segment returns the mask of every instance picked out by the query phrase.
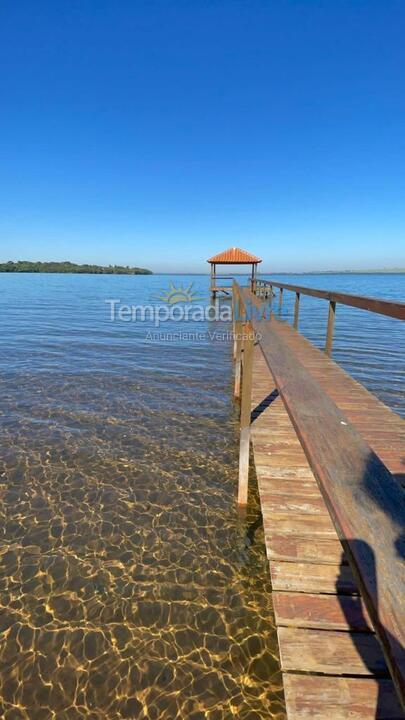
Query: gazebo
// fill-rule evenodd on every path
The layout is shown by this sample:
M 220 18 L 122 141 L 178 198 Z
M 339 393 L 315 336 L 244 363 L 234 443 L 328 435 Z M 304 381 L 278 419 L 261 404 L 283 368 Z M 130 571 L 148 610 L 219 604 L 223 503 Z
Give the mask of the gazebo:
M 211 281 L 210 288 L 213 299 L 215 299 L 216 295 L 221 292 L 228 296 L 231 293 L 231 286 L 217 286 L 217 279 L 228 279 L 233 277 L 231 274 L 217 275 L 216 265 L 251 265 L 251 284 L 254 291 L 257 271 L 257 266 L 262 260 L 248 252 L 235 247 L 232 247 L 210 258 L 206 261 L 211 264 Z

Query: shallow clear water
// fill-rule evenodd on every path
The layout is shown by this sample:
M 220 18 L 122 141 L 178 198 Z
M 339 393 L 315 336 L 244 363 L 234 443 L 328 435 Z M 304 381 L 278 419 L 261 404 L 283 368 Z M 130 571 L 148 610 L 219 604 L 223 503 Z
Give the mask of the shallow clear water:
M 207 277 L 19 275 L 0 275 L 0 362 L 2 451 L 0 461 L 0 631 L 0 711 L 7 718 L 129 718 L 215 720 L 235 717 L 245 720 L 284 716 L 270 588 L 257 497 L 253 489 L 246 517 L 238 516 L 234 503 L 237 473 L 237 423 L 231 398 L 232 368 L 230 341 L 218 337 L 230 329 L 228 323 L 201 321 L 187 324 L 187 329 L 204 333 L 194 340 L 147 340 L 152 323 L 110 322 L 108 297 L 130 304 L 150 303 L 171 281 L 185 285 L 194 280 L 196 295 L 207 298 Z M 403 372 L 404 333 L 400 322 L 361 313 L 338 307 L 336 329 L 336 359 L 398 411 L 404 412 Z M 402 299 L 405 276 L 315 277 L 283 278 L 287 281 Z M 316 343 L 322 343 L 327 303 L 302 299 L 301 327 Z M 163 331 L 184 330 L 184 323 L 168 322 Z M 284 303 L 284 318 L 291 314 L 291 303 Z M 219 332 L 215 338 L 203 334 L 208 330 Z
M 150 295 L 168 285 L 168 277 L 12 276 L 1 275 L 1 433 L 3 444 L 0 463 L 1 602 L 0 693 L 7 718 L 119 718 L 200 719 L 284 717 L 269 583 L 257 502 L 253 496 L 246 519 L 238 517 L 234 502 L 237 467 L 237 425 L 231 398 L 231 343 L 206 340 L 191 342 L 149 342 L 144 338 L 151 324 L 110 322 L 106 297 L 132 303 L 150 302 Z M 207 293 L 206 277 L 196 279 L 202 296 Z M 217 331 L 230 329 L 213 322 Z

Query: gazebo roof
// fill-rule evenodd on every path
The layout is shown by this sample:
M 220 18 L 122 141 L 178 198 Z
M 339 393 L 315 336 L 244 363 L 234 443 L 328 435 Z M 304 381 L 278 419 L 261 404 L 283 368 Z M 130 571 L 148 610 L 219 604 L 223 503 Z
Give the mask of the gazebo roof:
M 223 264 L 257 264 L 262 262 L 261 259 L 245 251 L 235 247 L 226 250 L 214 256 L 207 260 L 208 263 Z

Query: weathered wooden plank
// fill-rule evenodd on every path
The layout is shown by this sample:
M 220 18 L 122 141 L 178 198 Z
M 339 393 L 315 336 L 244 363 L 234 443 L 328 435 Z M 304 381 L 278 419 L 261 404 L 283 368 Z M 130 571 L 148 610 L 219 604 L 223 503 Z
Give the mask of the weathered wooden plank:
M 273 513 L 270 518 L 267 514 L 263 516 L 264 529 L 266 534 L 277 533 L 275 534 L 286 533 L 310 537 L 326 537 L 336 539 L 336 532 L 333 524 L 329 516 L 319 515 L 306 515 L 294 513 L 284 514 L 279 514 Z
M 345 594 L 357 594 L 358 592 L 350 567 L 347 565 L 332 565 L 309 563 L 301 563 L 272 561 L 270 568 L 272 584 L 273 590 L 291 591 L 295 592 Z
M 403 720 L 404 716 L 397 699 L 392 681 L 388 679 L 336 677 L 284 674 L 283 679 L 288 720 Z
M 389 672 L 379 643 L 375 635 L 371 633 L 361 632 L 346 632 L 305 629 L 279 626 L 277 631 L 279 644 L 281 666 L 283 671 L 301 671 L 322 673 L 332 675 L 340 674 L 353 675 L 373 675 L 386 676 Z
M 293 467 L 295 468 L 280 466 L 276 466 L 268 467 L 265 461 L 260 462 L 255 460 L 255 466 L 261 478 L 283 479 L 298 480 L 304 479 L 309 480 L 314 479 L 314 476 L 309 466 Z
M 322 498 L 322 494 L 321 494 L 315 479 L 301 479 L 298 485 L 295 480 L 266 478 L 267 479 L 261 478 L 261 496 L 263 499 L 267 499 L 268 495 L 293 496 L 297 493 L 302 497 L 318 498 Z
M 294 495 L 290 494 L 282 494 L 262 493 L 261 497 L 262 507 L 270 513 L 275 513 L 279 514 L 284 513 L 296 513 L 330 517 L 322 497 L 315 497 L 301 496 L 298 491 Z
M 265 452 L 255 449 L 255 454 L 259 465 L 264 464 L 271 471 L 272 468 L 282 467 L 292 469 L 305 467 L 305 459 L 300 455 L 296 455 L 287 453 L 284 455 L 279 455 Z
M 273 602 L 276 622 L 278 626 L 282 625 L 300 628 L 305 628 L 363 632 L 374 632 L 364 603 L 360 597 L 345 595 L 329 595 L 272 591 Z
M 318 537 L 319 538 L 295 536 L 287 533 L 279 534 L 266 535 L 267 554 L 270 560 L 278 560 L 292 562 L 326 564 L 332 564 L 336 566 L 342 563 L 347 564 L 347 560 L 344 555 L 340 541 L 338 539 Z

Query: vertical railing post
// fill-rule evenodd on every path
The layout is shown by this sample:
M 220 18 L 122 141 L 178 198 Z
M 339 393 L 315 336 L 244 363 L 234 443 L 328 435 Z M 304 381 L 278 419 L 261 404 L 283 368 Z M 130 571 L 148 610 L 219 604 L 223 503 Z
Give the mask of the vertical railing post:
M 332 350 L 334 330 L 335 315 L 336 307 L 336 301 L 329 301 L 329 308 L 327 330 L 327 334 L 326 338 L 325 351 L 328 356 L 331 356 Z
M 234 307 L 234 351 L 235 365 L 234 388 L 234 398 L 239 400 L 240 396 L 241 381 L 242 369 L 242 337 L 243 333 L 242 318 L 241 316 L 242 310 L 240 302 L 240 298 L 238 293 L 236 290 L 235 295 L 236 299 Z
M 232 314 L 233 336 L 233 359 L 236 360 L 236 317 L 237 309 L 236 311 L 237 305 L 237 285 L 234 279 L 232 282 Z
M 251 322 L 246 322 L 243 328 L 244 334 L 243 367 L 241 397 L 240 436 L 239 471 L 238 494 L 238 505 L 247 505 L 248 489 L 249 459 L 250 441 L 251 406 L 254 338 L 253 328 Z
M 296 295 L 294 313 L 294 321 L 293 325 L 295 329 L 298 329 L 299 313 L 300 293 L 297 292 Z
M 279 293 L 279 301 L 278 310 L 281 311 L 283 300 L 283 288 L 280 288 Z

